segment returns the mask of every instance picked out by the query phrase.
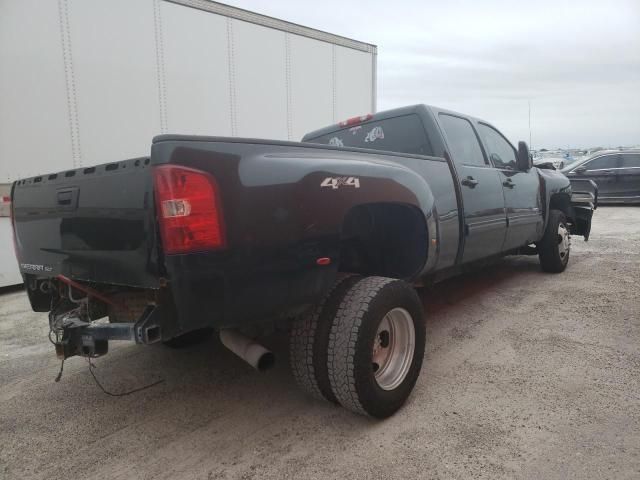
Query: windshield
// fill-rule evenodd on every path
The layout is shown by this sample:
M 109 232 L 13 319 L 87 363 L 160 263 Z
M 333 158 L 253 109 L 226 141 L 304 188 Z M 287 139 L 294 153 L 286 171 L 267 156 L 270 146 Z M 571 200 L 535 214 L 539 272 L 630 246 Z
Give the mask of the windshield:
M 371 149 L 393 152 L 432 156 L 433 150 L 421 120 L 415 113 L 381 120 L 374 120 L 363 124 L 345 128 L 334 132 L 306 140 L 306 142 L 332 145 L 339 147 L 351 147 Z

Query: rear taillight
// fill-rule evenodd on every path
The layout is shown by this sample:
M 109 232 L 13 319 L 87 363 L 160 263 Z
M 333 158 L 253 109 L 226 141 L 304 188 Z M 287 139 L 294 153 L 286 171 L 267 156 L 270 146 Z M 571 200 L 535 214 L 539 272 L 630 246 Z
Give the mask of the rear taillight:
M 220 249 L 226 246 L 222 209 L 218 186 L 214 177 L 205 172 L 184 167 L 171 165 L 154 167 L 154 180 L 156 207 L 164 252 L 170 254 L 187 253 Z

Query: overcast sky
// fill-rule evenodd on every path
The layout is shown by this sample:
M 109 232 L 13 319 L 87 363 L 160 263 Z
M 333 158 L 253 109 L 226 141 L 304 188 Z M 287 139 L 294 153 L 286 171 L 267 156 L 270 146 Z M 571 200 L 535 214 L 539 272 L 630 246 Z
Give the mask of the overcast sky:
M 538 148 L 640 145 L 640 0 L 522 1 L 481 0 L 366 1 L 220 0 L 224 3 L 378 45 L 378 110 L 416 103 L 427 103 L 481 117 L 493 123 L 514 142 L 528 139 L 528 99 L 531 103 L 532 145 Z

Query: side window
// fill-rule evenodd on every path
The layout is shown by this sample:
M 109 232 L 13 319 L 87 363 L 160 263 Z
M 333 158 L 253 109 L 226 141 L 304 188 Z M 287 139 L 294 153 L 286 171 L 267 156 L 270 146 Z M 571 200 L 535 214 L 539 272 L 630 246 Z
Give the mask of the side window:
M 593 160 L 588 162 L 584 165 L 588 171 L 597 170 L 603 170 L 613 168 L 618 168 L 618 163 L 619 155 L 604 155 L 606 156 L 599 157 Z
M 484 124 L 479 124 L 479 131 L 487 147 L 490 160 L 496 168 L 510 169 L 515 170 L 516 168 L 516 152 L 506 139 L 497 131 L 495 129 Z
M 480 145 L 470 122 L 465 119 L 446 114 L 439 114 L 439 118 L 446 135 L 454 162 L 458 164 L 471 165 L 486 166 L 483 154 Z
M 640 154 L 622 154 L 621 157 L 621 161 L 620 168 L 640 168 Z

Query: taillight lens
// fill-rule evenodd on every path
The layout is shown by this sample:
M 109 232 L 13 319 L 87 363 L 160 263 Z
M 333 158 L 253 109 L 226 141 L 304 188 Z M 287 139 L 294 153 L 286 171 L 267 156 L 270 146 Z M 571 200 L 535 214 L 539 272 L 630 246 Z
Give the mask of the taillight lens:
M 154 179 L 156 206 L 164 252 L 170 254 L 187 253 L 220 249 L 226 246 L 223 217 L 218 186 L 214 177 L 208 173 L 180 166 L 164 165 L 154 168 Z

